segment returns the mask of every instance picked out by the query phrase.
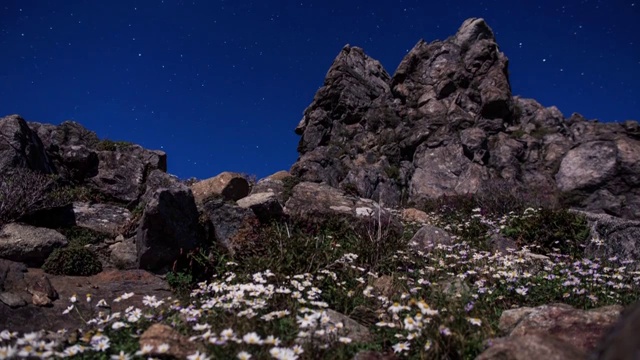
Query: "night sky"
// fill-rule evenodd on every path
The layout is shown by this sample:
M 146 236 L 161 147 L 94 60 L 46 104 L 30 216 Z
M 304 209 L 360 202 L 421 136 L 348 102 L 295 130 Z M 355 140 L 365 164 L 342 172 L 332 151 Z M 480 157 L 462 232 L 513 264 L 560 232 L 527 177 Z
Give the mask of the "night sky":
M 345 44 L 362 47 L 368 55 L 380 61 L 391 75 L 405 54 L 422 38 L 429 42 L 453 35 L 467 17 L 483 17 L 495 32 L 500 49 L 509 59 L 513 94 L 533 98 L 546 106 L 556 105 L 567 117 L 576 111 L 588 118 L 603 121 L 640 120 L 640 0 L 574 1 L 344 1 L 203 1 L 152 1 L 0 0 L 0 115 L 21 114 L 26 120 L 58 124 L 65 120 L 75 120 L 104 138 L 130 141 L 151 149 L 162 149 L 168 153 L 168 171 L 181 177 L 209 178 L 223 171 L 240 171 L 263 177 L 295 163 L 298 138 L 293 131 L 323 80 L 331 63 Z

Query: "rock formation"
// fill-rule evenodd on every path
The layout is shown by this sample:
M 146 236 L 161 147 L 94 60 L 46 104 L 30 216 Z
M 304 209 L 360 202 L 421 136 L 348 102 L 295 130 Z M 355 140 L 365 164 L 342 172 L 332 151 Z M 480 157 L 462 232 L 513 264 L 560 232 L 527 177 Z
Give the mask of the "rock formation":
M 420 40 L 401 62 L 392 77 L 385 71 L 379 62 L 367 56 L 361 48 L 345 46 L 335 59 L 324 81 L 295 130 L 301 137 L 298 148 L 299 157 L 290 172 L 305 181 L 320 182 L 352 191 L 359 196 L 381 201 L 387 207 L 450 195 L 480 192 L 484 184 L 501 179 L 538 191 L 554 194 L 568 206 L 634 219 L 640 218 L 640 130 L 637 121 L 618 123 L 601 123 L 587 120 L 577 113 L 566 119 L 556 107 L 545 108 L 534 100 L 512 96 L 508 74 L 508 60 L 500 50 L 491 28 L 481 19 L 472 18 L 465 21 L 455 35 L 446 40 L 429 43 Z

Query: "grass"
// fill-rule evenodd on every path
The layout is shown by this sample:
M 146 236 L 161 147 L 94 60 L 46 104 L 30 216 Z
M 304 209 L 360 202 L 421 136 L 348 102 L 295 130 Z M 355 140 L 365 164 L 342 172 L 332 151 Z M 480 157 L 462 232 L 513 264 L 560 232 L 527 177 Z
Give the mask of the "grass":
M 275 222 L 262 228 L 257 246 L 239 251 L 232 257 L 219 249 L 195 251 L 187 255 L 167 278 L 181 295 L 163 299 L 146 296 L 142 304 L 129 302 L 130 294 L 123 294 L 109 304 L 111 308 L 97 307 L 99 299 L 70 299 L 65 316 L 80 316 L 88 323 L 73 342 L 44 341 L 41 333 L 15 334 L 8 329 L 0 333 L 0 359 L 9 354 L 44 355 L 85 359 L 145 359 L 149 356 L 169 358 L 163 348 L 139 348 L 138 337 L 153 323 L 167 324 L 194 343 L 202 344 L 204 351 L 194 350 L 189 359 L 244 359 L 351 359 L 360 350 L 373 350 L 413 359 L 472 359 L 482 352 L 486 340 L 499 335 L 498 320 L 503 310 L 561 302 L 582 309 L 635 302 L 639 295 L 639 273 L 630 270 L 629 264 L 618 259 L 583 258 L 579 252 L 590 239 L 584 236 L 585 225 L 581 219 L 560 210 L 526 209 L 518 213 L 486 213 L 466 201 L 458 201 L 466 210 L 453 206 L 429 213 L 433 224 L 449 230 L 457 241 L 451 246 L 438 245 L 431 251 L 420 250 L 409 240 L 419 225 L 406 223 L 404 234 L 379 232 L 374 228 L 354 228 L 339 219 L 329 219 L 321 223 L 301 222 Z M 505 254 L 491 251 L 485 241 L 491 232 L 501 232 L 516 239 L 520 248 Z M 344 320 L 333 316 L 327 309 L 333 309 L 356 320 L 368 329 L 369 336 L 358 341 Z M 553 231 L 542 233 L 540 223 L 554 224 Z M 391 285 L 386 290 L 376 284 L 381 278 Z M 530 251 L 547 257 L 528 257 Z

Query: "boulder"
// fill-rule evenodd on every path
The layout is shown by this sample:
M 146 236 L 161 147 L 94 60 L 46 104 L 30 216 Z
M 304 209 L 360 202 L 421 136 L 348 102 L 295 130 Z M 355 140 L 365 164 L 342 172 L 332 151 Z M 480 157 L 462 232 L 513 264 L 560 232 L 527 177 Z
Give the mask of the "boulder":
M 135 241 L 135 237 L 124 239 L 124 237 L 120 237 L 115 243 L 109 246 L 109 262 L 119 269 L 134 269 L 138 266 L 137 257 L 137 247 Z
M 67 238 L 63 235 L 56 231 L 51 229 L 34 227 L 29 225 L 24 225 L 16 223 L 11 223 L 3 226 L 0 232 L 0 258 L 18 262 L 23 262 L 31 266 L 41 266 L 52 252 L 57 248 L 63 247 L 67 245 Z
M 288 171 L 280 171 L 269 176 L 259 180 L 251 189 L 251 195 L 259 193 L 273 193 L 278 201 L 283 205 L 285 201 L 284 197 L 285 187 L 285 179 L 292 178 Z
M 163 172 L 156 170 L 149 175 L 150 181 L 167 187 L 149 187 L 143 198 L 146 204 L 136 233 L 137 261 L 138 268 L 154 271 L 166 271 L 183 251 L 187 252 L 196 248 L 199 243 L 199 216 L 191 190 L 176 179 Z
M 280 219 L 283 215 L 283 209 L 274 192 L 265 192 L 261 193 L 254 193 L 237 201 L 237 205 L 243 208 L 250 208 L 262 223 L 267 223 L 273 219 Z
M 206 350 L 202 344 L 191 341 L 186 337 L 170 326 L 162 324 L 153 324 L 141 334 L 139 341 L 140 349 L 147 345 L 152 347 L 154 349 L 147 354 L 151 356 L 170 356 L 177 359 L 185 359 L 190 355 L 198 351 L 205 353 Z M 168 345 L 168 350 L 165 352 L 159 352 L 158 347 L 163 344 Z
M 248 195 L 250 191 L 249 183 L 243 175 L 231 172 L 224 172 L 211 178 L 194 183 L 191 187 L 194 197 L 197 203 L 203 203 L 204 200 L 210 197 L 220 196 L 226 200 L 236 201 Z
M 617 162 L 617 149 L 614 143 L 603 141 L 595 141 L 582 144 L 570 150 L 563 158 L 556 176 L 557 185 L 559 190 L 563 192 L 568 192 L 574 190 L 597 187 L 614 176 L 616 172 Z
M 52 159 L 58 172 L 64 179 L 76 184 L 84 185 L 114 201 L 128 203 L 136 201 L 143 192 L 147 175 L 153 170 L 157 169 L 166 172 L 166 154 L 161 151 L 145 149 L 138 145 L 123 143 L 118 143 L 108 140 L 100 140 L 93 131 L 88 130 L 78 123 L 70 121 L 66 121 L 58 125 L 44 124 L 33 122 L 28 125 L 41 138 L 46 150 L 47 156 Z
M 638 341 L 638 334 L 640 331 L 640 303 L 636 303 L 627 307 L 623 312 L 616 323 L 610 329 L 601 339 L 599 344 L 590 354 L 589 359 L 598 360 L 612 360 L 616 359 L 621 360 L 630 360 L 638 358 L 640 354 L 640 341 Z
M 518 336 L 541 335 L 550 336 L 565 343 L 565 346 L 574 348 L 580 352 L 585 354 L 593 350 L 601 338 L 617 320 L 622 310 L 622 306 L 609 306 L 585 311 L 563 304 L 551 304 L 530 308 L 521 308 L 504 311 L 500 318 L 499 329 L 511 337 Z
M 573 347 L 569 346 L 564 342 L 552 336 L 543 334 L 532 334 L 534 335 L 516 336 L 491 340 L 489 348 L 476 357 L 476 360 L 525 360 L 534 359 L 557 360 L 583 360 L 585 357 L 585 353 Z
M 331 335 L 328 331 L 321 335 L 317 335 L 310 331 L 309 337 L 296 339 L 296 342 L 302 343 L 311 341 L 318 342 L 328 342 L 340 336 L 349 337 L 352 341 L 352 343 L 367 343 L 372 341 L 373 337 L 368 328 L 347 316 L 331 309 L 324 309 L 321 316 L 326 317 L 323 323 L 317 321 L 318 326 L 322 329 L 333 328 L 337 331 Z M 337 327 L 340 322 L 342 327 Z

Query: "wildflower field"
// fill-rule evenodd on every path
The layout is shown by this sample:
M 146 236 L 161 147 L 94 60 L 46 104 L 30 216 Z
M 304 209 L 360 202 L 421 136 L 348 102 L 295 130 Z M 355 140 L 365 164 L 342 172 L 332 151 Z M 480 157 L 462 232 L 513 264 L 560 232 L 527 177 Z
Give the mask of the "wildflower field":
M 85 329 L 66 329 L 56 334 L 41 332 L 18 334 L 6 329 L 0 333 L 0 358 L 167 359 L 174 356 L 170 342 L 140 346 L 141 335 L 153 324 L 165 324 L 192 345 L 185 357 L 189 359 L 351 359 L 360 351 L 369 350 L 399 358 L 418 359 L 472 359 L 482 352 L 488 339 L 499 337 L 498 320 L 504 310 L 559 302 L 583 309 L 589 309 L 614 304 L 626 305 L 638 300 L 640 275 L 631 262 L 615 258 L 584 258 L 583 250 L 587 243 L 601 241 L 588 236 L 586 222 L 577 215 L 558 209 L 520 209 L 506 213 L 488 212 L 480 208 L 458 208 L 450 206 L 431 212 L 429 223 L 453 234 L 454 244 L 436 244 L 431 248 L 420 247 L 410 240 L 422 224 L 404 224 L 404 234 L 390 234 L 382 227 L 358 232 L 346 223 L 335 219 L 314 227 L 298 222 L 275 222 L 261 229 L 261 245 L 232 256 L 216 250 L 190 254 L 192 265 L 166 275 L 175 290 L 175 297 L 162 299 L 148 296 L 140 303 L 130 303 L 131 294 L 121 294 L 109 303 L 82 293 L 66 300 L 69 306 L 62 316 L 80 316 L 86 323 Z M 489 236 L 499 233 L 514 239 L 517 246 L 499 251 L 488 245 Z

